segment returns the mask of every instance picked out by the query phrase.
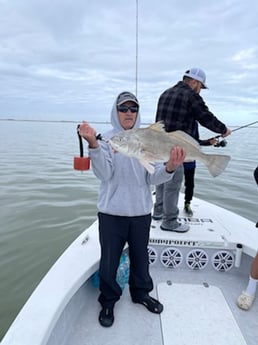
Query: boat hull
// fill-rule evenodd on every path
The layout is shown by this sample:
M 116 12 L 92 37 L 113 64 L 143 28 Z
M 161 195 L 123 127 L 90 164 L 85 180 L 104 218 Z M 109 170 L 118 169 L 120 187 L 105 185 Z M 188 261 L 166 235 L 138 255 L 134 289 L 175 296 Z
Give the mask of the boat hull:
M 59 259 L 47 274 L 24 306 L 2 341 L 1 345 L 33 345 L 104 344 L 136 344 L 141 338 L 141 344 L 168 344 L 169 337 L 181 339 L 181 342 L 173 342 L 173 344 L 183 344 L 184 336 L 178 337 L 174 334 L 167 336 L 167 331 L 163 324 L 162 317 L 148 312 L 143 306 L 132 303 L 127 285 L 120 300 L 115 306 L 115 324 L 108 330 L 100 326 L 97 320 L 100 307 L 97 301 L 99 291 L 92 281 L 92 275 L 98 268 L 100 253 L 98 238 L 98 225 L 97 220 L 75 240 Z M 194 216 L 190 218 L 186 217 L 181 210 L 179 218 L 190 225 L 190 231 L 182 234 L 160 230 L 160 221 L 152 221 L 149 245 L 150 271 L 155 285 L 152 295 L 159 298 L 159 284 L 172 285 L 180 284 L 184 287 L 186 283 L 194 288 L 199 286 L 218 289 L 223 296 L 240 333 L 244 340 L 243 344 L 254 345 L 258 336 L 256 324 L 258 317 L 258 307 L 256 303 L 249 312 L 244 312 L 237 307 L 235 302 L 238 295 L 246 285 L 252 260 L 255 255 L 258 241 L 258 234 L 255 230 L 255 224 L 239 216 L 219 207 L 198 199 L 194 197 L 193 204 Z M 194 300 L 186 292 L 183 299 L 188 307 Z M 193 304 L 193 315 L 199 314 Z M 165 298 L 163 303 L 161 295 L 165 313 L 167 303 Z M 180 210 L 183 204 L 182 196 L 180 196 Z M 179 301 L 176 291 L 173 298 Z M 200 327 L 206 327 L 200 323 Z

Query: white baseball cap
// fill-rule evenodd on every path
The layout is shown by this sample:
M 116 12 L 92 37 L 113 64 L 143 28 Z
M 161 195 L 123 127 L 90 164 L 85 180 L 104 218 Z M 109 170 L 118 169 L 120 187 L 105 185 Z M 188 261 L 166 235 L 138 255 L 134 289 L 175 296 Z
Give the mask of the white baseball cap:
M 184 73 L 184 76 L 186 76 L 201 82 L 202 84 L 202 88 L 204 89 L 208 89 L 207 85 L 205 84 L 206 82 L 206 75 L 204 71 L 202 69 L 198 68 L 192 68 L 188 70 Z

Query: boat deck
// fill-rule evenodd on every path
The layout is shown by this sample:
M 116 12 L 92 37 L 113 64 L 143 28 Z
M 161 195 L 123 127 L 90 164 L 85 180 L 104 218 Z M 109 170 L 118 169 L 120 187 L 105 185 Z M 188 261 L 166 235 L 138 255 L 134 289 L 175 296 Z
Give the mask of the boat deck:
M 151 295 L 158 297 L 164 305 L 164 312 L 160 315 L 152 314 L 144 306 L 132 303 L 127 286 L 120 300 L 115 307 L 115 322 L 111 328 L 104 328 L 98 324 L 98 315 L 100 307 L 97 301 L 99 290 L 89 283 L 84 286 L 76 295 L 77 303 L 72 302 L 74 307 L 79 309 L 78 317 L 75 323 L 75 328 L 71 329 L 70 336 L 66 339 L 62 338 L 62 331 L 60 335 L 61 339 L 56 339 L 58 344 L 71 345 L 98 345 L 102 344 L 109 345 L 133 344 L 150 345 L 182 345 L 186 344 L 233 345 L 253 345 L 257 344 L 258 331 L 257 327 L 258 313 L 258 303 L 254 304 L 248 312 L 240 310 L 235 303 L 237 297 L 243 288 L 245 280 L 234 267 L 230 272 L 217 272 L 209 270 L 198 271 L 190 270 L 186 268 L 161 270 L 157 268 L 152 268 L 151 273 L 155 283 L 155 289 Z M 249 268 L 250 262 L 249 257 L 244 256 L 242 265 Z M 69 328 L 69 319 L 62 323 Z M 164 287 L 172 291 L 167 293 Z M 86 303 L 81 305 L 82 300 Z M 67 318 L 64 313 L 63 318 Z M 212 317 L 207 318 L 208 314 Z
M 151 262 L 150 269 L 155 287 L 151 294 L 164 304 L 164 312 L 160 315 L 152 314 L 144 306 L 132 303 L 127 285 L 120 300 L 114 308 L 115 322 L 111 328 L 104 328 L 98 324 L 98 315 L 101 307 L 97 301 L 99 290 L 89 281 L 79 290 L 70 303 L 71 308 L 75 308 L 77 313 L 77 321 L 70 323 L 77 325 L 68 332 L 70 311 L 68 306 L 69 313 L 64 312 L 59 323 L 61 329 L 52 333 L 56 336 L 49 339 L 49 344 L 76 345 L 112 345 L 129 345 L 133 344 L 150 345 L 199 345 L 204 344 L 215 345 L 257 345 L 258 333 L 257 323 L 258 317 L 258 303 L 254 303 L 253 307 L 247 312 L 239 309 L 236 304 L 236 299 L 247 283 L 252 258 L 255 254 L 254 243 L 258 243 L 257 230 L 250 234 L 250 227 L 254 228 L 253 224 L 218 207 L 195 199 L 193 204 L 194 212 L 194 217 L 186 219 L 182 211 L 179 216 L 191 226 L 189 232 L 182 234 L 168 232 L 160 230 L 160 221 L 153 221 L 152 225 L 149 252 Z M 243 253 L 238 254 L 237 243 L 241 243 Z M 62 327 L 66 327 L 66 332 L 62 331 Z M 63 334 L 70 334 L 66 339 Z
M 130 345 L 134 344 L 145 345 L 208 345 L 256 345 L 258 337 L 258 305 L 257 300 L 249 311 L 240 310 L 236 304 L 236 299 L 247 284 L 251 263 L 258 246 L 258 233 L 254 223 L 228 211 L 199 199 L 194 198 L 193 203 L 194 217 L 188 218 L 181 212 L 178 218 L 190 224 L 190 230 L 183 234 L 164 231 L 160 230 L 160 221 L 152 221 L 149 245 L 150 271 L 155 285 L 151 295 L 159 299 L 164 305 L 164 310 L 161 315 L 152 314 L 144 306 L 132 303 L 127 284 L 120 300 L 115 306 L 115 322 L 111 328 L 103 328 L 98 321 L 100 306 L 97 301 L 100 290 L 92 282 L 92 276 L 98 267 L 100 252 L 98 240 L 98 225 L 96 221 L 73 242 L 47 274 L 19 314 L 0 345 L 119 345 Z M 182 195 L 179 201 L 182 210 Z

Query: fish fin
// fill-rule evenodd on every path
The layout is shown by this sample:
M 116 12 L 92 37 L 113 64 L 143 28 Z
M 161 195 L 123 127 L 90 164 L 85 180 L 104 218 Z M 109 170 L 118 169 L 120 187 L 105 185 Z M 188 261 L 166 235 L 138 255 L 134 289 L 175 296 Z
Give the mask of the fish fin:
M 164 121 L 159 121 L 155 123 L 150 125 L 148 128 L 149 129 L 150 129 L 161 132 L 165 132 L 165 126 L 163 122 Z
M 145 160 L 139 160 L 140 164 L 144 166 L 147 171 L 151 174 L 153 174 L 155 170 L 154 166 L 150 164 L 150 163 Z
M 231 158 L 231 157 L 227 155 L 209 154 L 205 154 L 206 158 L 205 161 L 203 160 L 204 163 L 207 167 L 210 173 L 213 177 L 215 177 L 219 175 L 224 171 L 228 164 Z
M 199 150 L 200 149 L 200 145 L 197 140 L 196 140 L 188 134 L 187 133 L 180 130 L 176 130 L 178 131 L 169 132 L 168 135 L 173 138 L 176 139 L 180 140 L 180 142 L 187 143 L 191 144 L 193 146 Z

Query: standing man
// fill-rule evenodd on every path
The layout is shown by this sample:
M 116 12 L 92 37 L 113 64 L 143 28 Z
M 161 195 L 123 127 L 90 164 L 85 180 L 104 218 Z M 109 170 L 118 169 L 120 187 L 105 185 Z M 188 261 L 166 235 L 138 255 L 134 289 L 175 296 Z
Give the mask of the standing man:
M 196 122 L 216 133 L 220 133 L 224 137 L 230 135 L 231 131 L 211 113 L 200 95 L 201 89 L 207 89 L 206 82 L 206 76 L 203 70 L 199 68 L 191 68 L 184 73 L 182 82 L 181 80 L 174 86 L 168 89 L 162 93 L 159 99 L 156 116 L 156 121 L 163 121 L 167 132 L 182 130 L 196 139 L 194 134 L 196 131 Z M 161 230 L 180 232 L 185 232 L 189 230 L 189 226 L 178 222 L 177 217 L 179 212 L 178 207 L 178 200 L 184 172 L 182 164 L 174 173 L 173 179 L 156 187 L 156 201 L 154 207 L 153 219 L 162 219 Z

